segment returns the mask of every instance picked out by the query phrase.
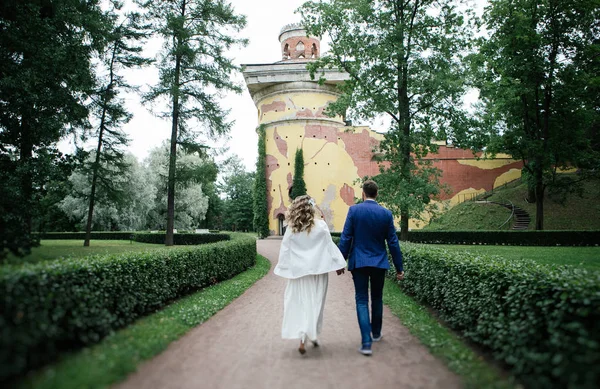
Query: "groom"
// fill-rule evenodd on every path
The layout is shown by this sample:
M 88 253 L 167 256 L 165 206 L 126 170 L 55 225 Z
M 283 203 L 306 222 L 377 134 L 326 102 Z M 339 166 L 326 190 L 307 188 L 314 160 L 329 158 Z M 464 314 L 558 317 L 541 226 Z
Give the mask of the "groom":
M 377 203 L 378 186 L 374 181 L 370 180 L 363 183 L 362 203 L 350 206 L 339 244 L 339 248 L 344 257 L 348 259 L 348 269 L 352 274 L 355 287 L 356 310 L 362 338 L 362 345 L 358 352 L 364 355 L 372 355 L 371 343 L 381 341 L 382 316 L 383 306 L 382 297 L 385 275 L 389 265 L 385 244 L 387 242 L 397 272 L 396 279 L 401 281 L 404 277 L 401 252 L 391 212 Z M 369 282 L 371 289 L 371 301 L 372 319 L 370 320 L 368 303 L 369 299 Z M 344 269 L 336 271 L 338 275 L 343 274 Z

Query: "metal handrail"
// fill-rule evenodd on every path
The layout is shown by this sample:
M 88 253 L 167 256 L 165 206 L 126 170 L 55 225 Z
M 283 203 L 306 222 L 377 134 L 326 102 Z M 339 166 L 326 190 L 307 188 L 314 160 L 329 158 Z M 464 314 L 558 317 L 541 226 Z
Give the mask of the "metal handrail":
M 498 229 L 500 229 L 512 219 L 515 213 L 515 207 L 513 203 L 509 200 L 506 200 L 510 203 L 512 211 L 510 216 L 509 217 L 503 224 L 498 227 Z

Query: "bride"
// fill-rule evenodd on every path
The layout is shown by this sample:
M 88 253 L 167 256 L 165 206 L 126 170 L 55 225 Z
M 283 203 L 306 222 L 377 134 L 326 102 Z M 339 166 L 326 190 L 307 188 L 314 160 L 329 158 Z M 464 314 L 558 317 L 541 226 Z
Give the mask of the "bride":
M 324 220 L 315 218 L 315 201 L 308 195 L 296 197 L 287 213 L 288 225 L 282 241 L 278 263 L 274 271 L 275 274 L 289 280 L 284 295 L 284 311 L 282 331 L 282 339 L 300 339 L 299 353 L 306 353 L 305 342 L 307 338 L 317 347 L 317 337 L 322 328 L 324 306 L 328 284 L 328 271 L 340 271 L 347 265 L 339 250 L 332 240 L 328 227 Z

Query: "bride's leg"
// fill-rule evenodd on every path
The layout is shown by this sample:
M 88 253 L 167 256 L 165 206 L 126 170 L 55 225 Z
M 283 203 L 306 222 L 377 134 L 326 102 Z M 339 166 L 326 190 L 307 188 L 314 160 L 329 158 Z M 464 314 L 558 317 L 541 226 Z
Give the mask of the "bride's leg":
M 302 334 L 302 336 L 300 340 L 300 345 L 298 349 L 298 350 L 300 353 L 301 354 L 305 354 L 306 351 L 305 346 L 306 334 Z

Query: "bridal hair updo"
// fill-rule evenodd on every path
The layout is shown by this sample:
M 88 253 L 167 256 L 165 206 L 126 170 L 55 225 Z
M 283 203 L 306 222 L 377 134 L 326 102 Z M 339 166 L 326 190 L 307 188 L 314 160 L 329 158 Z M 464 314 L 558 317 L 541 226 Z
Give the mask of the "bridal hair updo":
M 289 225 L 294 233 L 305 231 L 309 233 L 314 225 L 314 218 L 315 214 L 314 201 L 311 197 L 306 195 L 296 197 L 289 208 L 287 217 Z

